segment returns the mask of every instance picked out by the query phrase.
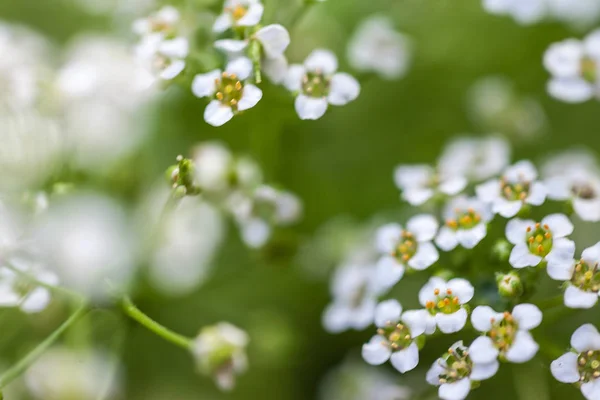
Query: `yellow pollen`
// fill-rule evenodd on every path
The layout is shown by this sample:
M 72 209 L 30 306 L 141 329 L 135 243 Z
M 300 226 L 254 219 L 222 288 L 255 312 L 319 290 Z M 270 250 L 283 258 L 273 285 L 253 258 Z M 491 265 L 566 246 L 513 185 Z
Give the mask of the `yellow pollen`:
M 522 191 L 519 195 L 520 200 L 525 200 L 527 196 L 527 193 L 523 192 Z
M 454 297 L 452 301 L 453 303 L 453 304 L 457 305 L 459 304 L 459 300 L 458 297 Z
M 536 229 L 539 229 L 540 227 L 540 223 L 536 223 L 535 226 Z
M 446 291 L 447 295 L 451 295 L 452 293 L 452 289 L 448 288 Z
M 237 81 L 235 85 L 235 89 L 238 91 L 242 89 L 242 85 L 240 81 Z
M 383 335 L 385 332 L 383 329 L 379 328 L 378 330 L 377 328 L 377 332 L 379 335 Z
M 541 243 L 543 240 L 543 236 L 541 235 L 537 235 L 536 237 L 536 241 L 539 243 Z
M 437 287 L 435 290 L 434 288 L 434 295 L 437 295 L 435 296 L 439 295 L 440 291 Z
M 233 9 L 231 13 L 232 17 L 236 20 L 238 20 L 245 16 L 247 12 L 247 9 L 244 7 L 240 5 L 238 5 Z
M 427 301 L 426 303 L 426 307 L 427 309 L 431 309 L 434 308 L 435 304 L 433 301 Z
M 225 94 L 230 94 L 232 93 L 234 89 L 232 85 L 227 85 L 224 89 Z
M 591 350 L 590 349 L 587 353 L 588 357 L 592 357 L 593 355 L 593 351 Z
M 533 236 L 529 238 L 528 241 L 529 243 L 533 243 L 535 239 Z
M 550 232 L 546 232 L 545 235 L 544 235 L 546 239 L 550 239 L 552 236 Z
M 221 101 L 221 99 L 222 101 L 224 97 L 223 93 L 219 92 L 217 92 L 215 96 L 216 96 L 217 99 Z
M 544 224 L 543 227 L 545 230 L 549 230 L 549 226 L 546 224 Z
M 450 304 L 450 300 L 449 298 L 445 298 L 444 300 L 444 304 L 446 305 Z
M 586 271 L 584 275 L 585 279 L 589 281 L 590 280 L 593 278 L 593 272 L 591 271 Z
M 531 226 L 528 226 L 526 230 L 527 232 L 531 232 L 532 228 Z
M 239 102 L 235 99 L 231 99 L 230 103 L 232 106 L 236 106 L 238 103 Z
M 444 301 L 439 301 L 437 306 L 439 307 L 437 308 L 443 308 L 445 305 Z
M 403 261 L 405 261 L 405 262 L 409 260 L 410 258 L 411 257 L 407 254 L 404 254 L 402 257 Z
M 542 245 L 539 245 L 537 249 L 538 253 L 541 254 L 543 253 L 544 249 Z

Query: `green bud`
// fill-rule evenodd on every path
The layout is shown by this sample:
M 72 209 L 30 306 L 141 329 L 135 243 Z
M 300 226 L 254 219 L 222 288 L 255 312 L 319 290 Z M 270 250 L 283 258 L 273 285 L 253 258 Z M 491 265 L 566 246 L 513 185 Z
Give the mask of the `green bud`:
M 499 294 L 503 297 L 510 297 L 508 298 L 518 297 L 522 295 L 524 290 L 522 280 L 515 272 L 511 272 L 506 274 L 498 273 L 496 275 L 496 281 L 498 286 L 498 290 Z
M 507 240 L 503 239 L 498 239 L 492 248 L 492 253 L 495 259 L 501 262 L 505 262 L 508 261 L 512 248 L 512 246 Z

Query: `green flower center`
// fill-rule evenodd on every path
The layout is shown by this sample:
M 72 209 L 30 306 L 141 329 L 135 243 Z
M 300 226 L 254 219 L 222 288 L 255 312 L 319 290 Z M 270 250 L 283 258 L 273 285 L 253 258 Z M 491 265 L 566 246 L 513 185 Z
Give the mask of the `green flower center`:
M 518 329 L 518 326 L 511 314 L 508 312 L 504 312 L 504 318 L 500 321 L 495 321 L 494 317 L 491 320 L 492 328 L 487 334 L 492 340 L 497 349 L 503 354 L 505 354 L 511 346 L 514 340 L 515 335 Z
M 426 309 L 433 315 L 438 313 L 451 314 L 459 310 L 461 307 L 460 301 L 458 297 L 454 295 L 451 289 L 448 289 L 444 292 L 442 292 L 438 288 L 434 289 L 435 301 L 428 301 L 426 304 Z
M 528 195 L 530 188 L 530 182 L 525 182 L 527 181 L 513 183 L 505 181 L 503 178 L 500 183 L 502 196 L 506 199 L 510 201 L 514 201 L 519 200 L 523 201 Z
M 597 81 L 598 75 L 598 70 L 597 72 L 598 67 L 597 63 L 593 59 L 585 57 L 587 58 L 582 59 L 580 66 L 580 74 L 582 78 L 588 82 L 593 84 Z
M 552 234 L 548 225 L 541 225 L 540 223 L 536 223 L 533 227 L 531 226 L 527 227 L 526 240 L 527 240 L 530 252 L 541 257 L 548 255 L 552 248 L 553 241 Z
M 403 231 L 400 239 L 392 255 L 400 261 L 407 262 L 417 253 L 418 245 L 412 233 L 407 231 Z
M 600 351 L 589 351 L 585 353 L 580 353 L 578 359 L 578 368 L 582 382 L 588 382 L 592 380 L 596 379 L 600 377 Z
M 468 354 L 468 350 L 463 347 L 458 347 L 455 349 L 449 349 L 444 357 L 446 364 L 444 373 L 440 374 L 439 379 L 440 384 L 448 383 L 452 383 L 468 377 L 470 376 L 472 370 L 473 364 Z
M 582 290 L 588 292 L 593 292 L 598 293 L 600 290 L 600 272 L 598 269 L 598 263 L 592 265 L 587 263 L 583 260 L 580 260 L 575 266 L 573 274 L 571 279 L 571 283 Z
M 471 229 L 478 225 L 481 221 L 481 215 L 472 208 L 465 210 L 456 209 L 455 212 L 456 218 L 447 220 L 445 224 L 455 231 L 459 229 Z
M 243 95 L 244 89 L 242 82 L 238 80 L 236 74 L 230 74 L 226 72 L 223 72 L 221 79 L 216 79 L 215 83 L 217 90 L 215 97 L 218 100 L 224 105 L 237 109 L 237 106 Z
M 329 94 L 330 86 L 330 79 L 326 77 L 320 72 L 307 72 L 302 81 L 302 89 L 303 93 L 309 96 L 317 98 L 325 97 Z
M 386 345 L 390 347 L 395 351 L 404 349 L 411 345 L 412 339 L 410 328 L 406 325 L 401 323 L 395 324 L 389 321 L 386 326 L 387 327 L 377 329 L 378 334 L 387 338 L 387 342 Z

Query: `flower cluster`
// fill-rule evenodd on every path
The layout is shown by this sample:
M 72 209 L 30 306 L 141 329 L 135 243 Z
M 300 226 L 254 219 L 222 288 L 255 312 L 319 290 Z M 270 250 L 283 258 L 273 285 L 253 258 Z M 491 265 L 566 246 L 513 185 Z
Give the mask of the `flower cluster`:
M 573 2 L 566 0 L 482 0 L 483 7 L 487 12 L 497 15 L 505 15 L 511 17 L 520 24 L 527 25 L 539 22 L 548 19 L 558 20 L 574 26 L 588 26 L 597 21 L 600 16 L 600 4 L 594 0 L 582 0 L 577 2 Z

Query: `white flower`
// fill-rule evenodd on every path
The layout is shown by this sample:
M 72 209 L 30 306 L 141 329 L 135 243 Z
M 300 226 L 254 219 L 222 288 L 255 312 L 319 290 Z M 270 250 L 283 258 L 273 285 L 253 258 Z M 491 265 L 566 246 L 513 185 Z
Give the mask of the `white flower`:
M 584 221 L 596 222 L 600 221 L 600 174 L 596 168 L 592 166 L 578 165 L 571 165 L 564 168 L 560 173 L 550 177 L 544 181 L 546 187 L 548 192 L 548 197 L 554 200 L 565 201 L 570 201 L 576 214 Z
M 523 220 L 516 218 L 508 222 L 506 226 L 506 236 L 509 242 L 515 245 L 510 254 L 509 262 L 515 268 L 533 267 L 545 260 L 548 264 L 548 269 L 554 269 L 564 267 L 572 264 L 575 248 L 575 243 L 565 237 L 573 232 L 573 225 L 564 214 L 552 214 L 545 217 L 540 223 L 536 223 L 532 220 Z
M 419 350 L 415 339 L 426 332 L 428 314 L 426 310 L 414 310 L 402 312 L 402 306 L 395 300 L 388 300 L 378 304 L 375 313 L 375 323 L 378 328 L 377 335 L 373 336 L 369 342 L 362 346 L 362 355 L 366 362 L 372 365 L 379 365 L 389 360 L 399 372 L 404 373 L 413 369 L 419 364 Z
M 547 270 L 550 277 L 556 280 L 565 281 L 565 289 L 564 302 L 565 306 L 572 308 L 592 308 L 597 302 L 600 289 L 600 271 L 598 271 L 598 266 L 600 262 L 600 242 L 583 250 L 579 261 L 573 261 L 569 263 L 549 264 Z
M 551 363 L 551 371 L 553 376 L 559 381 L 565 383 L 579 383 L 581 391 L 585 398 L 589 400 L 597 400 L 600 396 L 600 361 L 600 335 L 595 327 L 590 324 L 585 324 L 578 328 L 573 334 L 570 342 L 573 351 L 566 353 Z
M 0 307 L 19 307 L 24 313 L 37 313 L 43 311 L 49 304 L 51 300 L 51 293 L 49 289 L 38 285 L 29 278 L 30 277 L 40 282 L 50 285 L 57 285 L 59 282 L 58 276 L 54 273 L 37 265 L 33 261 L 23 258 L 11 257 L 7 262 L 12 267 L 23 273 L 22 275 L 6 267 L 0 267 Z
M 157 34 L 157 33 L 164 37 L 171 35 L 176 31 L 176 27 L 179 23 L 181 19 L 181 16 L 178 10 L 172 6 L 165 6 L 156 12 L 145 18 L 141 18 L 134 21 L 132 28 L 135 34 L 143 37 L 148 35 Z
M 549 10 L 549 12 L 555 19 L 566 22 L 577 27 L 586 27 L 593 26 L 597 21 L 600 16 L 600 2 L 593 0 L 580 0 L 576 2 L 573 2 L 569 0 L 546 0 Z
M 575 39 L 568 39 L 551 45 L 544 55 L 544 66 L 552 76 L 547 88 L 550 95 L 560 100 L 572 103 L 583 102 L 597 96 L 600 82 L 598 78 L 600 70 L 600 29 L 589 34 L 583 42 Z
M 223 390 L 230 390 L 234 388 L 236 375 L 243 373 L 247 368 L 247 361 L 246 350 L 249 340 L 247 333 L 240 329 L 226 322 L 221 322 L 215 325 L 203 328 L 195 339 L 192 348 L 200 372 L 207 375 L 213 376 L 218 386 Z
M 298 94 L 295 101 L 295 109 L 300 118 L 304 120 L 315 120 L 321 118 L 327 110 L 329 104 L 339 106 L 344 105 L 356 99 L 360 92 L 360 85 L 357 80 L 347 73 L 336 72 L 338 68 L 338 60 L 334 53 L 328 50 L 316 49 L 306 59 L 303 65 L 296 64 L 290 66 L 284 84 L 288 90 Z
M 262 92 L 259 88 L 252 84 L 242 82 L 250 77 L 252 70 L 252 63 L 250 59 L 242 57 L 229 62 L 224 72 L 220 70 L 214 70 L 208 73 L 195 75 L 192 85 L 192 92 L 198 97 L 209 97 L 211 100 L 204 112 L 204 118 L 207 123 L 214 126 L 221 126 L 233 118 L 236 113 L 242 111 L 252 108 L 259 102 L 262 97 Z
M 438 173 L 434 168 L 424 164 L 418 164 L 416 165 L 401 165 L 397 167 L 394 172 L 394 180 L 396 185 L 402 192 L 402 198 L 413 206 L 422 205 L 439 193 L 440 194 L 451 196 L 458 194 L 467 186 L 467 180 L 463 176 L 446 174 L 444 170 L 440 169 Z
M 460 245 L 465 248 L 470 249 L 475 247 L 487 234 L 487 222 L 491 220 L 493 215 L 487 205 L 476 198 L 469 198 L 462 196 L 452 199 L 447 205 L 444 212 L 444 216 L 446 223 L 440 230 L 435 240 L 436 245 L 441 249 L 445 251 L 449 251 Z
M 195 182 L 202 190 L 212 192 L 218 192 L 226 189 L 229 185 L 229 178 L 233 162 L 233 156 L 227 147 L 225 147 L 222 143 L 214 141 L 210 141 L 199 144 L 192 151 L 192 158 L 194 165 L 194 174 Z
M 216 20 L 213 26 L 213 31 L 219 33 L 223 32 L 231 28 L 240 28 L 254 26 L 260 23 L 265 8 L 259 0 L 226 0 L 224 4 L 223 12 Z
M 446 147 L 438 162 L 438 169 L 446 173 L 451 176 L 464 176 L 473 181 L 478 182 L 490 178 L 499 174 L 510 163 L 511 150 L 507 141 L 499 137 L 490 136 L 485 138 L 464 137 L 453 140 Z
M 468 313 L 464 305 L 470 301 L 474 295 L 474 288 L 467 280 L 460 278 L 456 278 L 452 279 L 447 282 L 439 277 L 432 277 L 422 288 L 419 292 L 419 303 L 429 311 L 429 317 L 427 333 L 433 333 L 436 325 L 444 333 L 452 333 L 460 331 L 466 324 Z
M 357 29 L 348 45 L 348 58 L 352 67 L 360 71 L 374 72 L 387 79 L 398 79 L 406 73 L 410 59 L 409 48 L 409 44 L 407 38 L 395 30 L 391 19 L 385 16 L 372 16 L 364 20 Z
M 466 398 L 470 392 L 472 383 L 491 378 L 497 371 L 499 367 L 499 363 L 496 359 L 488 363 L 481 363 L 473 361 L 470 356 L 471 352 L 469 348 L 464 347 L 462 341 L 458 341 L 442 357 L 435 361 L 427 373 L 426 378 L 427 382 L 432 385 L 439 386 L 438 394 L 441 400 L 462 400 Z
M 382 226 L 376 233 L 376 248 L 383 254 L 378 263 L 378 279 L 383 287 L 391 287 L 401 279 L 407 267 L 417 270 L 424 270 L 433 264 L 440 258 L 437 250 L 431 241 L 435 236 L 439 226 L 437 221 L 432 215 L 422 214 L 413 217 L 408 221 L 405 230 L 401 225 L 393 223 Z
M 541 205 L 545 200 L 547 191 L 543 183 L 537 181 L 537 172 L 534 165 L 528 161 L 520 161 L 505 170 L 500 179 L 493 179 L 476 187 L 477 195 L 480 200 L 491 204 L 492 212 L 497 213 L 506 218 L 514 217 L 522 208 L 526 204 L 537 206 Z
M 328 305 L 323 313 L 322 322 L 326 330 L 332 333 L 338 333 L 350 329 L 361 330 L 373 323 L 377 298 L 381 293 L 374 280 L 375 276 L 374 267 L 370 265 L 352 264 L 338 266 L 331 281 L 331 292 L 333 299 L 332 303 Z
M 169 80 L 173 79 L 181 73 L 185 68 L 185 59 L 189 52 L 189 44 L 186 38 L 181 37 L 165 40 L 159 35 L 153 34 L 144 37 L 134 50 L 136 56 L 141 63 L 155 75 L 164 80 Z
M 509 15 L 519 23 L 525 25 L 534 23 L 539 21 L 545 17 L 547 12 L 546 7 L 546 0 L 483 0 L 484 9 L 491 14 L 504 15 Z
M 542 312 L 533 304 L 520 304 L 515 306 L 512 312 L 497 313 L 490 306 L 479 306 L 474 309 L 471 318 L 472 325 L 477 330 L 486 334 L 477 338 L 470 346 L 470 357 L 474 362 L 483 363 L 490 363 L 498 358 L 515 363 L 523 363 L 533 359 L 539 348 L 529 331 L 539 326 L 542 320 Z

